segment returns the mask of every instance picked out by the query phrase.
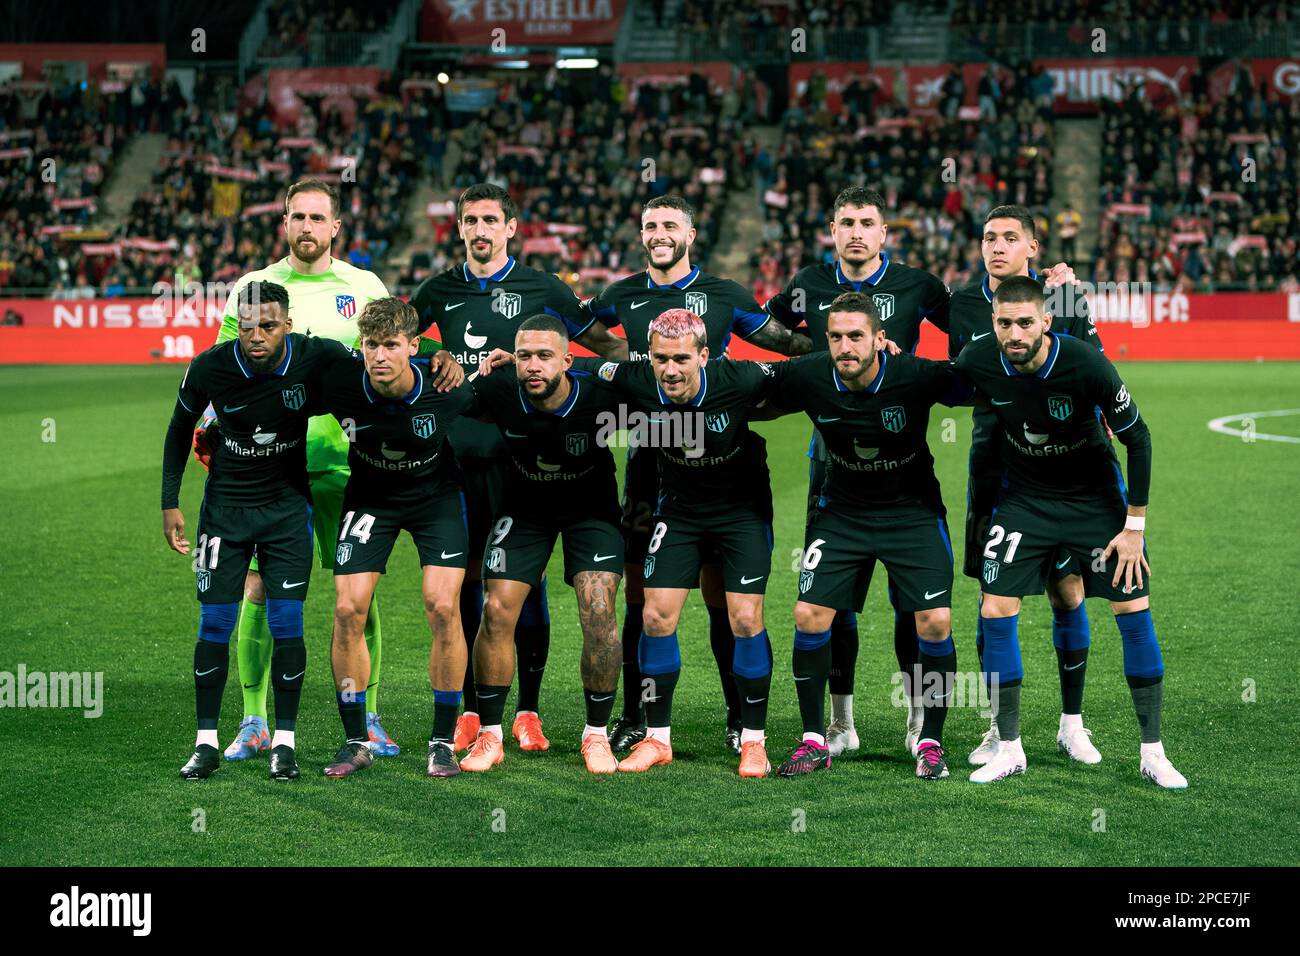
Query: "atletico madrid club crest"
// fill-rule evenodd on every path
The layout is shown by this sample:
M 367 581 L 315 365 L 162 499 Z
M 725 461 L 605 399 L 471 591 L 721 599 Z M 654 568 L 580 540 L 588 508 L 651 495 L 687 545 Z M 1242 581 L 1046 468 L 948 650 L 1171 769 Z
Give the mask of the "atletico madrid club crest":
M 302 384 L 296 384 L 290 388 L 282 390 L 283 401 L 288 408 L 292 410 L 297 410 L 301 408 L 305 402 L 305 386 Z
M 338 545 L 336 557 L 336 562 L 340 564 L 345 564 L 351 557 L 353 546 L 351 543 L 342 543 Z
M 356 313 L 356 301 L 354 295 L 336 295 L 336 309 L 339 315 L 345 318 L 353 318 Z
M 422 414 L 413 417 L 411 421 L 414 434 L 419 438 L 426 439 L 433 435 L 436 429 L 436 420 L 434 414 Z
M 810 570 L 804 570 L 800 572 L 799 588 L 800 594 L 806 594 L 811 587 L 813 583 L 815 572 Z
M 654 555 L 647 555 L 644 562 L 643 577 L 648 578 L 653 575 L 656 559 Z
M 729 413 L 725 412 L 707 414 L 705 420 L 705 424 L 708 430 L 717 433 L 721 433 L 725 431 L 729 424 Z
M 587 449 L 588 439 L 586 433 L 571 433 L 566 436 L 566 449 L 570 455 L 575 457 L 583 455 Z
M 1068 396 L 1054 395 L 1049 397 L 1048 402 L 1048 410 L 1050 415 L 1055 419 L 1062 421 L 1068 420 L 1072 413 L 1072 399 Z
M 210 571 L 205 569 L 196 571 L 196 578 L 197 588 L 199 592 L 206 592 L 210 585 Z
M 685 298 L 685 306 L 687 310 L 695 314 L 696 316 L 701 317 L 707 312 L 707 294 L 702 292 L 687 292 Z
M 905 408 L 901 406 L 890 406 L 881 410 L 882 423 L 887 430 L 894 433 L 899 433 L 906 426 L 906 419 Z
M 877 307 L 882 322 L 888 321 L 894 313 L 895 303 L 894 294 L 873 294 L 873 302 Z
M 494 292 L 493 303 L 493 309 L 506 318 L 513 318 L 520 314 L 522 307 L 522 299 L 521 294 L 504 292 L 499 289 Z
M 997 579 L 1000 566 L 999 561 L 986 559 L 983 568 L 983 579 L 985 583 L 990 584 L 994 583 Z
M 506 569 L 506 554 L 503 548 L 497 547 L 491 547 L 488 551 L 486 557 L 485 564 L 488 570 L 495 572 L 504 572 Z

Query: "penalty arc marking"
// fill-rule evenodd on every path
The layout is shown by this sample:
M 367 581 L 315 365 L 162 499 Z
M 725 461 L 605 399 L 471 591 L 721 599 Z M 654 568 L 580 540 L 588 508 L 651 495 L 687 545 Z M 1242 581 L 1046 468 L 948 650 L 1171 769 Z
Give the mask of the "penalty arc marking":
M 1247 419 L 1276 418 L 1300 415 L 1300 409 L 1286 409 L 1240 413 L 1214 419 L 1208 422 L 1207 426 L 1211 431 L 1243 439 L 1273 441 L 1285 443 L 1300 444 L 1300 437 L 1285 435 L 1275 435 L 1257 431 L 1250 435 L 1244 427 L 1235 427 Z

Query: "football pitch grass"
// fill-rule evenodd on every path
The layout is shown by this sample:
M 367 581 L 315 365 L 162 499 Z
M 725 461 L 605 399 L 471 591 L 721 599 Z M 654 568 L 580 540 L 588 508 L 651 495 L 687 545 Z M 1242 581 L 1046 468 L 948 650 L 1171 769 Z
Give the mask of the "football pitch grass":
M 904 712 L 891 704 L 892 622 L 879 569 L 864 613 L 855 710 L 863 748 L 828 771 L 797 779 L 741 780 L 723 738 L 722 700 L 699 595 L 693 592 L 680 627 L 684 667 L 675 702 L 674 764 L 644 774 L 589 777 L 577 748 L 583 720 L 575 604 L 556 561 L 551 566 L 552 648 L 541 701 L 550 752 L 525 755 L 508 741 L 505 763 L 492 772 L 431 781 L 423 773 L 433 702 L 427 679 L 428 646 L 414 547 L 403 535 L 380 587 L 385 643 L 380 711 L 403 753 L 350 780 L 326 780 L 320 771 L 342 740 L 327 655 L 334 593 L 330 574 L 315 570 L 306 609 L 308 671 L 298 732 L 300 781 L 272 784 L 265 759 L 226 764 L 206 783 L 183 783 L 177 773 L 193 744 L 192 651 L 197 619 L 190 562 L 165 548 L 159 514 L 160 452 L 182 367 L 0 368 L 0 490 L 6 531 L 0 553 L 0 671 L 103 672 L 103 714 L 94 720 L 73 709 L 0 709 L 7 752 L 0 780 L 0 860 L 9 865 L 348 865 L 352 864 L 721 865 L 1294 865 L 1300 857 L 1297 833 L 1296 583 L 1300 578 L 1300 446 L 1213 433 L 1207 421 L 1236 413 L 1300 408 L 1300 367 L 1294 364 L 1126 363 L 1120 368 L 1154 435 L 1154 477 L 1149 532 L 1154 617 L 1167 668 L 1164 726 L 1167 753 L 1191 783 L 1186 792 L 1162 792 L 1139 776 L 1136 722 L 1122 670 L 1119 634 L 1105 602 L 1088 601 L 1093 638 L 1084 713 L 1104 760 L 1096 767 L 1073 765 L 1054 746 L 1060 700 L 1045 597 L 1027 598 L 1019 623 L 1026 673 L 1022 717 L 1028 774 L 986 787 L 971 785 L 965 759 L 987 725 L 974 706 L 950 711 L 945 740 L 953 775 L 943 782 L 918 782 L 903 747 Z M 767 436 L 776 512 L 775 545 L 766 612 L 775 658 L 768 745 L 774 764 L 788 753 L 800 732 L 790 661 L 806 479 L 807 418 L 794 416 L 756 427 Z M 971 413 L 939 408 L 932 417 L 930 436 L 959 558 Z M 974 671 L 977 585 L 958 574 L 953 595 L 959 670 Z M 195 538 L 203 471 L 190 460 L 182 500 L 189 538 Z M 234 648 L 219 736 L 228 744 L 241 717 Z M 1260 419 L 1259 432 L 1300 435 L 1300 418 Z

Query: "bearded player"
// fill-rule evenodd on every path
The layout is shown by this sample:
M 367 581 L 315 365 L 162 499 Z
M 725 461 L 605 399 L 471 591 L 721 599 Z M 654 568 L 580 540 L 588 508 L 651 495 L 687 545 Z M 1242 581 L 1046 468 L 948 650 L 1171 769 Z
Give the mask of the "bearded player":
M 694 209 L 680 197 L 668 195 L 649 200 L 642 209 L 641 237 L 648 268 L 612 284 L 583 306 L 595 319 L 610 327 L 623 326 L 632 360 L 648 357 L 650 321 L 669 309 L 685 309 L 703 320 L 710 356 L 723 357 L 734 334 L 759 347 L 787 355 L 804 354 L 813 348 L 808 338 L 773 320 L 740 283 L 705 273 L 690 263 L 690 252 L 697 235 Z M 623 624 L 623 712 L 610 734 L 613 751 L 622 753 L 645 738 L 646 728 L 638 662 L 638 643 L 643 624 L 644 603 L 642 565 L 645 559 L 658 492 L 657 457 L 652 449 L 631 447 L 624 475 L 623 523 L 626 546 L 625 609 Z M 734 637 L 717 556 L 710 555 L 703 566 L 700 583 L 710 622 L 710 644 L 719 672 L 726 709 L 726 742 L 735 754 L 741 753 L 741 706 L 731 666 Z M 752 432 L 746 439 L 761 445 L 764 439 Z
M 410 300 L 419 315 L 421 335 L 436 323 L 443 346 L 468 370 L 478 365 L 494 350 L 513 351 L 518 327 L 528 316 L 541 313 L 560 319 L 573 339 L 603 357 L 626 358 L 628 345 L 582 311 L 575 293 L 555 275 L 520 264 L 509 252 L 509 243 L 518 229 L 517 209 L 509 193 L 494 184 L 482 183 L 466 188 L 457 201 L 457 221 L 467 260 L 423 281 Z M 482 727 L 475 689 L 473 644 L 482 617 L 483 593 L 480 555 L 500 506 L 508 466 L 505 443 L 495 426 L 462 417 L 453 425 L 450 439 L 465 480 L 472 557 L 461 592 L 461 616 L 470 653 L 463 686 L 464 711 L 457 723 L 454 745 L 458 751 L 470 748 Z M 539 713 L 540 691 L 551 640 L 545 579 L 527 595 L 515 631 L 519 688 L 512 734 L 524 751 L 543 751 L 549 748 Z
M 1054 564 L 1064 553 L 1078 566 L 1086 595 L 1108 599 L 1122 640 L 1123 666 L 1140 728 L 1140 773 L 1164 789 L 1184 789 L 1188 782 L 1165 756 L 1161 735 L 1164 664 L 1149 608 L 1149 574 L 1144 538 L 1152 459 L 1150 431 L 1114 366 L 1091 345 L 1070 336 L 1053 334 L 1042 287 L 1028 276 L 1006 278 L 993 295 L 994 335 L 969 344 L 955 362 L 958 372 L 986 399 L 1000 427 L 999 451 L 1007 469 L 982 552 L 981 607 L 985 639 L 982 669 L 997 704 L 998 750 L 970 776 L 973 783 L 988 783 L 1026 772 L 1027 762 L 1018 727 L 1023 670 L 1018 641 L 1018 613 L 1023 596 L 1040 593 Z M 1128 486 L 1096 409 L 1102 413 L 1127 452 Z
M 1033 214 L 1024 206 L 1006 205 L 993 208 L 986 216 L 981 246 L 987 276 L 953 293 L 950 304 L 949 358 L 954 361 L 966 345 L 993 335 L 992 299 L 1004 279 L 1023 275 L 1040 282 L 1043 278 L 1029 267 L 1039 248 Z M 1058 748 L 1078 763 L 1097 764 L 1102 756 L 1091 740 L 1091 731 L 1083 726 L 1082 706 L 1090 636 L 1082 575 L 1075 561 L 1065 552 L 1054 560 L 1046 588 L 1053 615 L 1053 641 L 1056 651 L 1062 706 L 1057 738 Z M 986 402 L 978 402 L 973 410 L 963 573 L 978 580 L 981 574 L 984 547 L 991 514 L 1006 469 L 998 453 L 997 418 Z M 1081 289 L 1069 283 L 1056 286 L 1050 293 L 1053 335 L 1066 334 L 1104 350 Z M 996 718 L 992 718 L 983 741 L 967 758 L 972 765 L 982 766 L 996 753 L 999 741 Z M 984 642 L 983 619 L 977 616 L 977 650 L 982 658 Z
M 329 183 L 310 178 L 291 185 L 286 192 L 283 225 L 289 245 L 289 255 L 268 267 L 242 276 L 229 295 L 218 343 L 237 337 L 237 301 L 240 290 L 254 281 L 271 281 L 284 287 L 289 293 L 289 312 L 298 332 L 320 338 L 331 338 L 353 348 L 358 344 L 356 320 L 369 302 L 389 295 L 377 275 L 331 256 L 332 241 L 341 228 L 338 191 Z M 244 715 L 235 739 L 224 751 L 227 760 L 247 759 L 272 746 L 265 715 L 273 640 L 267 617 L 265 590 L 255 558 L 248 572 L 238 625 L 237 659 L 243 694 Z M 327 414 L 310 418 L 307 439 L 307 462 L 317 554 L 321 568 L 332 569 L 343 493 L 348 477 L 348 443 L 337 419 Z M 380 621 L 377 600 L 369 606 L 364 633 L 371 661 L 367 724 L 372 751 L 376 756 L 393 756 L 401 751 L 379 722 L 377 700 L 382 654 Z M 437 360 L 439 372 L 435 387 L 445 389 L 452 373 L 445 357 Z M 217 437 L 205 428 L 195 441 L 200 454 L 208 450 Z

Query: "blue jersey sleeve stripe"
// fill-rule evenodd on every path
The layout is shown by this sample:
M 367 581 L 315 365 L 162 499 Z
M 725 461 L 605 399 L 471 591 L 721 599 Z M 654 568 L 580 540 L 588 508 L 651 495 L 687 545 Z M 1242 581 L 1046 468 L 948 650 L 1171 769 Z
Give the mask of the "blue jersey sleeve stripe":
M 747 337 L 755 333 L 771 320 L 772 316 L 765 312 L 750 312 L 735 308 L 733 312 L 733 323 L 738 334 L 743 337 Z
M 1135 406 L 1133 419 L 1127 424 L 1118 428 L 1112 427 L 1112 432 L 1117 434 L 1126 430 L 1137 422 L 1140 416 Z

